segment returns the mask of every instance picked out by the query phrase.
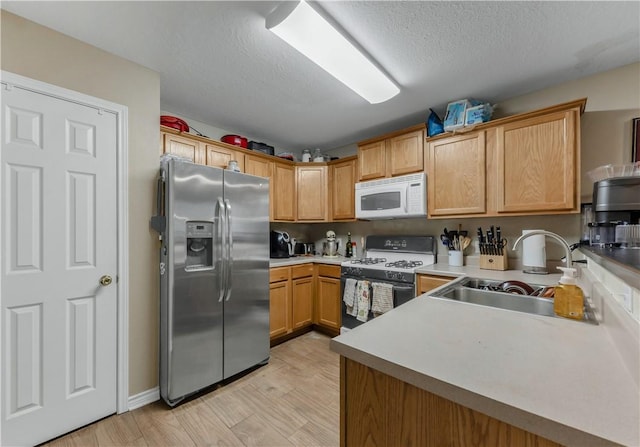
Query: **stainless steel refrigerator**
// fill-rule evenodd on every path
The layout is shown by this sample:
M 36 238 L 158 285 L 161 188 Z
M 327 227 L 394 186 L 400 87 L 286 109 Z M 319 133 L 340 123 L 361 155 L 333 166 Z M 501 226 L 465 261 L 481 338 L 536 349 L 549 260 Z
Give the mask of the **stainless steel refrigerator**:
M 196 164 L 171 157 L 162 159 L 158 184 L 157 215 L 151 219 L 152 226 L 161 233 L 160 266 L 160 394 L 171 407 L 187 396 L 257 365 L 267 363 L 269 356 L 269 179 Z

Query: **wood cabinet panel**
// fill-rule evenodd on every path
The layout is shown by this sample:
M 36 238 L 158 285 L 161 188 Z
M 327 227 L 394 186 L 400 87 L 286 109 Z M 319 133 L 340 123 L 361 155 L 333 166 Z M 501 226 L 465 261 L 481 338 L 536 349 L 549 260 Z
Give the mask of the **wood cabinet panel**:
M 328 189 L 327 166 L 296 166 L 296 185 L 297 207 L 297 221 L 326 221 L 328 215 L 327 211 L 328 207 Z
M 433 275 L 426 275 L 418 274 L 417 277 L 416 291 L 417 295 L 420 295 L 443 285 L 455 279 L 455 278 Z
M 386 176 L 386 143 L 384 139 L 380 141 L 371 143 L 358 147 L 358 160 L 360 180 L 369 180 L 378 178 L 382 178 Z
M 382 136 L 375 140 L 368 140 L 358 144 L 358 168 L 360 181 L 402 175 L 423 171 L 424 167 L 424 125 L 419 125 Z
M 277 339 L 309 326 L 313 325 L 314 295 L 314 287 L 313 264 L 309 263 L 301 265 L 270 268 L 270 336 L 271 340 Z
M 316 322 L 323 326 L 339 331 L 341 324 L 341 310 L 340 279 L 322 276 L 317 277 L 316 298 L 316 303 L 317 315 Z
M 331 203 L 331 212 L 332 220 L 351 220 L 355 219 L 355 194 L 356 172 L 356 163 L 357 159 L 353 159 L 344 161 L 330 165 L 329 172 L 329 184 L 331 196 L 330 205 Z
M 294 279 L 313 276 L 313 264 L 309 263 L 308 264 L 298 265 L 291 267 L 291 278 Z
M 213 144 L 204 144 L 205 152 L 206 164 L 210 166 L 219 167 L 224 169 L 228 166 L 230 161 L 233 160 L 237 161 L 239 167 L 241 172 L 245 172 L 245 157 L 244 153 Z
M 387 445 L 394 445 L 394 440 L 398 440 L 397 445 L 401 445 L 407 447 L 422 447 L 420 429 L 423 423 L 422 401 L 419 393 L 415 393 L 411 386 L 404 382 L 397 380 L 389 380 L 387 387 L 387 405 L 391 406 L 387 409 L 387 423 L 388 431 L 386 434 Z
M 245 154 L 245 173 L 270 179 L 269 195 L 270 203 L 270 221 L 274 221 L 274 207 L 275 209 L 274 200 L 275 200 L 273 176 L 273 162 L 267 159 L 249 154 Z
M 273 167 L 273 174 L 271 184 L 273 192 L 273 220 L 286 221 L 294 221 L 296 217 L 295 171 L 294 165 L 283 164 L 274 162 Z
M 309 277 L 292 280 L 292 330 L 312 325 L 313 317 L 313 278 Z
M 459 447 L 474 446 L 521 446 L 560 447 L 557 443 L 431 393 L 349 359 L 341 358 L 341 445 L 399 446 L 422 446 L 426 447 L 453 446 Z
M 485 132 L 475 132 L 432 142 L 428 146 L 429 153 L 428 172 L 428 202 L 429 216 L 484 213 L 486 209 L 485 148 Z
M 290 276 L 290 267 L 274 267 L 270 269 L 269 283 L 281 281 L 288 280 Z
M 504 125 L 497 128 L 498 202 L 498 212 L 541 211 L 569 210 L 577 209 L 576 204 L 578 200 L 576 193 L 577 186 L 576 177 L 579 166 L 576 162 L 577 154 L 575 150 L 577 144 L 576 121 L 578 117 L 578 110 L 571 110 Z
M 245 172 L 249 174 L 262 177 L 271 178 L 272 174 L 272 168 L 273 162 L 264 158 L 254 156 L 249 154 L 245 154 Z
M 289 332 L 291 326 L 290 305 L 290 298 L 291 294 L 290 289 L 290 281 L 286 280 L 273 283 L 270 284 L 270 338 L 285 335 Z
M 388 381 L 387 376 L 375 370 L 347 360 L 345 374 L 341 379 L 346 381 L 346 411 L 340 410 L 341 418 L 345 418 L 346 436 L 345 435 L 346 446 L 388 446 L 386 431 L 388 426 L 386 406 L 389 399 L 387 395 Z M 403 445 L 397 441 L 396 445 Z
M 164 153 L 170 153 L 182 157 L 187 158 L 196 163 L 204 164 L 205 160 L 204 148 L 199 141 L 177 135 L 165 133 L 164 136 Z
M 418 130 L 388 139 L 387 145 L 388 165 L 390 168 L 390 176 L 402 175 L 423 170 L 424 162 L 424 130 Z
M 340 279 L 341 269 L 340 265 L 318 264 L 317 269 L 318 267 L 318 275 L 328 277 Z

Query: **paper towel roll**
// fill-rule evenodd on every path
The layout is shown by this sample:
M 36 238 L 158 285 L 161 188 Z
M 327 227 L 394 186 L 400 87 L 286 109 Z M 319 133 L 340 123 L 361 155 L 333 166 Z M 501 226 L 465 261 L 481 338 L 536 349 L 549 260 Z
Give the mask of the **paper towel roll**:
M 546 267 L 545 235 L 540 234 L 529 236 L 529 237 L 523 240 L 523 257 L 522 262 L 523 266 L 538 267 Z M 538 230 L 522 230 L 523 235 Z

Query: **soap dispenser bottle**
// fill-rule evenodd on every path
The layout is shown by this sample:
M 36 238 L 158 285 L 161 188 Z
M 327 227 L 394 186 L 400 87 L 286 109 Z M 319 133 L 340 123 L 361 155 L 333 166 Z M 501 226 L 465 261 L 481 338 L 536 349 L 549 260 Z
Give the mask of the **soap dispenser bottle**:
M 584 294 L 580 287 L 576 285 L 576 268 L 558 267 L 564 274 L 560 279 L 559 284 L 555 286 L 554 297 L 554 311 L 556 315 L 573 319 L 582 320 L 584 316 Z

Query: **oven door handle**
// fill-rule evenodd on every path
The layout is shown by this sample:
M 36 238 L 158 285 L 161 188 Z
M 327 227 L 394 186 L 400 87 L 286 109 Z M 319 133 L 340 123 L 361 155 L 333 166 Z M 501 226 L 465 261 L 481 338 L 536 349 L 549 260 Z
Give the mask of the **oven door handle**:
M 415 286 L 395 286 L 394 284 L 393 289 L 396 290 L 414 290 L 415 288 Z

